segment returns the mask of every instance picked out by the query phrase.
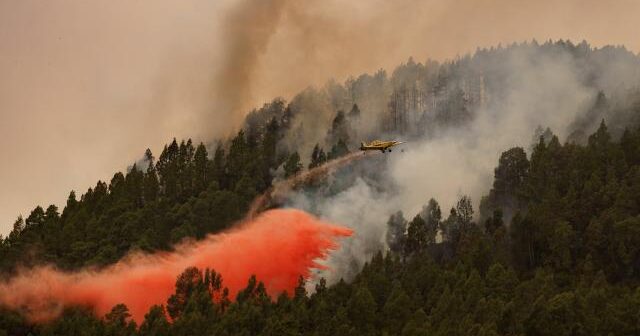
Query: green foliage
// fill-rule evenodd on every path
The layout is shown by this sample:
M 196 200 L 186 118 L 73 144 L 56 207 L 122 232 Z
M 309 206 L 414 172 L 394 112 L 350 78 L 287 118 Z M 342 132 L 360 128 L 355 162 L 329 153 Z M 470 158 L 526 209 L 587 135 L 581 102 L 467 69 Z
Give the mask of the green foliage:
M 319 144 L 316 144 L 312 152 L 311 156 L 311 160 L 308 167 L 310 169 L 320 166 L 328 160 L 324 151 L 320 146 L 319 148 Z
M 348 116 L 341 110 L 337 111 L 336 115 L 333 120 L 331 127 L 328 132 L 327 137 L 327 143 L 336 143 L 341 142 L 345 145 L 350 142 L 350 134 L 353 134 L 353 131 L 351 127 L 350 120 L 352 117 L 357 118 L 359 114 L 359 111 L 356 106 L 353 107 L 357 110 L 352 109 Z
M 511 214 L 519 208 L 522 201 L 524 181 L 527 176 L 529 168 L 529 162 L 523 149 L 519 147 L 515 147 L 502 153 L 499 160 L 498 166 L 494 172 L 494 179 L 493 186 L 488 196 L 485 198 L 480 206 L 481 212 L 481 218 L 487 218 L 492 211 L 497 209 L 508 214 L 508 219 L 511 219 Z
M 99 319 L 86 309 L 80 308 L 71 308 L 65 310 L 60 318 L 57 319 L 51 323 L 43 325 L 33 334 L 37 334 L 49 336 L 58 335 L 68 335 L 91 336 L 105 335 L 106 329 L 107 329 L 106 322 Z M 14 335 L 29 335 L 27 334 L 21 334 L 17 333 Z
M 232 302 L 219 273 L 189 267 L 177 278 L 176 289 L 164 306 L 153 306 L 137 330 L 125 305 L 117 305 L 101 320 L 84 309 L 68 309 L 59 319 L 41 326 L 31 326 L 14 312 L 0 312 L 0 332 L 9 335 L 51 335 L 66 334 L 89 335 L 183 335 L 206 334 L 237 335 L 394 335 L 470 334 L 475 335 L 548 335 L 635 334 L 639 333 L 640 281 L 640 171 L 634 150 L 626 147 L 631 139 L 640 138 L 639 131 L 625 131 L 626 141 L 612 141 L 603 122 L 586 147 L 560 143 L 554 138 L 539 142 L 528 161 L 519 149 L 510 150 L 500 158 L 490 196 L 491 210 L 480 226 L 474 222 L 473 206 L 468 196 L 462 196 L 444 221 L 438 202 L 432 199 L 408 224 L 400 211 L 389 218 L 386 238 L 390 251 L 377 253 L 350 284 L 342 281 L 330 286 L 322 279 L 309 294 L 303 277 L 292 293 L 270 298 L 262 281 L 253 276 Z M 202 145 L 195 149 L 190 163 L 177 164 L 164 155 L 163 167 L 148 167 L 144 173 L 135 166 L 126 174 L 116 174 L 109 185 L 101 182 L 77 200 L 73 192 L 62 215 L 55 206 L 37 208 L 25 219 L 19 218 L 2 245 L 2 254 L 20 261 L 20 250 L 39 245 L 42 256 L 73 265 L 87 263 L 105 264 L 114 261 L 132 245 L 152 250 L 164 247 L 160 243 L 222 230 L 239 215 L 263 183 L 250 174 L 228 174 L 229 166 L 240 165 L 251 171 L 256 163 L 242 161 L 241 150 L 253 151 L 249 141 L 237 138 L 230 164 L 222 150 L 216 150 L 218 159 L 208 160 Z M 145 190 L 155 169 L 160 170 L 156 198 Z M 181 145 L 168 145 L 167 154 L 174 148 L 189 156 L 189 141 Z M 168 169 L 180 166 L 193 168 L 193 174 L 171 173 Z M 177 180 L 171 195 L 167 194 L 167 178 Z M 68 246 L 60 245 L 58 227 L 69 241 Z M 503 211 L 514 211 L 513 219 L 504 218 Z M 294 154 L 291 166 L 301 168 Z M 187 189 L 192 194 L 180 202 Z M 220 188 L 221 183 L 234 189 Z M 13 264 L 3 261 L 3 268 Z
M 345 141 L 341 138 L 332 146 L 331 150 L 327 156 L 328 160 L 332 160 L 340 157 L 345 155 L 349 153 L 349 150 L 347 146 Z
M 151 307 L 150 311 L 146 314 L 143 322 L 140 327 L 139 332 L 139 336 L 166 336 L 170 335 L 169 331 L 170 329 L 170 325 L 166 318 L 166 313 L 163 306 L 156 305 Z
M 213 159 L 209 159 L 207 149 L 201 142 L 195 149 L 191 140 L 179 142 L 175 139 L 164 148 L 157 162 L 148 148 L 144 155 L 142 169 L 135 163 L 126 174 L 116 173 L 108 184 L 100 181 L 78 199 L 75 192 L 71 192 L 61 215 L 53 204 L 45 210 L 38 205 L 24 221 L 21 216 L 14 224 L 14 228 L 2 245 L 11 248 L 0 248 L 0 271 L 11 272 L 19 265 L 27 266 L 40 262 L 53 263 L 63 269 L 73 269 L 85 266 L 103 266 L 117 261 L 133 248 L 149 251 L 168 248 L 174 243 L 188 237 L 202 238 L 205 234 L 222 230 L 241 218 L 255 196 L 271 184 L 271 171 L 278 163 L 272 160 L 278 138 L 278 126 L 274 119 L 268 125 L 261 144 L 252 144 L 241 131 L 231 142 L 228 156 L 220 143 L 216 149 Z
M 393 252 L 398 253 L 404 251 L 406 243 L 406 237 L 405 233 L 407 226 L 407 221 L 405 220 L 401 211 L 399 211 L 396 213 L 391 215 L 387 223 L 387 227 L 386 242 L 389 247 Z
M 420 215 L 416 215 L 413 220 L 409 224 L 407 234 L 405 249 L 406 254 L 412 254 L 420 251 L 426 248 L 427 244 L 430 243 L 428 236 L 428 232 L 426 224 L 424 220 Z
M 284 165 L 285 177 L 289 177 L 294 175 L 298 173 L 302 170 L 302 163 L 300 162 L 300 158 L 299 153 L 295 152 L 291 154 L 287 160 Z
M 110 312 L 105 315 L 104 324 L 104 335 L 117 336 L 121 336 L 136 335 L 136 323 L 130 320 L 131 315 L 130 315 L 127 307 L 123 304 L 119 304 L 115 306 Z
M 31 324 L 18 313 L 0 307 L 0 335 L 464 335 L 640 335 L 640 131 L 609 128 L 605 122 L 589 125 L 617 108 L 600 92 L 585 120 L 576 120 L 567 144 L 562 144 L 548 129 L 539 131 L 529 157 L 520 146 L 505 150 L 497 163 L 491 190 L 483 199 L 476 219 L 470 197 L 462 196 L 445 217 L 434 198 L 408 223 L 400 211 L 389 217 L 385 235 L 388 251 L 369 251 L 373 257 L 352 280 L 329 284 L 321 278 L 312 292 L 303 277 L 291 293 L 270 297 L 262 278 L 250 277 L 246 287 L 230 298 L 220 273 L 189 267 L 176 280 L 175 291 L 163 305 L 152 306 L 137 330 L 125 305 L 120 303 L 102 318 L 81 307 L 68 307 L 59 318 L 44 324 Z M 71 192 L 61 213 L 56 206 L 37 207 L 25 218 L 19 217 L 0 245 L 0 271 L 9 276 L 17 267 L 49 262 L 66 269 L 113 264 L 133 248 L 151 251 L 170 248 L 172 244 L 187 237 L 203 238 L 206 234 L 223 230 L 242 217 L 252 199 L 271 185 L 272 173 L 282 165 L 287 177 L 302 171 L 300 153 L 279 143 L 301 109 L 276 100 L 249 115 L 242 130 L 210 151 L 204 144 L 173 140 L 155 160 L 150 150 L 124 173 L 116 173 L 108 183 L 101 181 L 82 195 Z M 337 112 L 325 139 L 328 153 L 317 143 L 310 156 L 309 169 L 349 153 L 348 145 L 355 135 L 352 128 L 373 106 L 355 99 L 369 86 L 385 100 L 391 91 L 407 90 L 406 82 L 422 81 L 444 94 L 435 113 L 435 125 L 462 125 L 473 117 L 463 90 L 454 81 L 453 69 L 466 61 L 425 67 L 410 60 L 387 79 L 385 72 L 349 80 L 345 88 L 331 87 L 348 99 L 331 101 Z M 579 53 L 581 47 L 563 43 L 545 44 L 546 48 L 563 48 Z M 587 136 L 584 130 L 593 126 L 594 134 Z M 486 51 L 479 51 L 477 57 L 486 57 Z

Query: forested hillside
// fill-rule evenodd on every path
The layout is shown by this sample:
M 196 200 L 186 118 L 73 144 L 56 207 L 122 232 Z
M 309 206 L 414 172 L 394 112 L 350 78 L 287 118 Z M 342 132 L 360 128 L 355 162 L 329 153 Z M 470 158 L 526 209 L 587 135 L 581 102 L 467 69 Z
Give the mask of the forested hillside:
M 107 316 L 95 316 L 89 307 L 68 307 L 60 317 L 47 323 L 33 323 L 16 311 L 0 310 L 0 335 L 498 335 L 640 335 L 640 141 L 639 116 L 640 60 L 622 48 L 593 49 L 586 44 L 563 42 L 532 43 L 483 50 L 450 62 L 405 63 L 397 68 L 389 79 L 384 71 L 348 80 L 344 85 L 331 82 L 321 89 L 307 89 L 288 102 L 280 98 L 248 114 L 244 127 L 234 137 L 208 145 L 172 140 L 156 158 L 148 149 L 142 160 L 108 182 L 100 181 L 81 196 L 72 191 L 62 211 L 57 206 L 37 207 L 25 218 L 17 218 L 13 230 L 0 244 L 0 272 L 5 279 L 24 267 L 52 263 L 65 270 L 113 265 L 130 251 L 169 250 L 179 241 L 221 231 L 243 218 L 252 200 L 278 181 L 354 151 L 360 139 L 385 135 L 427 142 L 437 139 L 446 129 L 464 129 L 483 116 L 509 118 L 510 106 L 519 105 L 508 90 L 513 83 L 512 60 L 545 64 L 545 59 L 567 59 L 581 84 L 580 103 L 563 130 L 535 131 L 535 141 L 529 149 L 517 143 L 500 149 L 491 184 L 480 201 L 463 195 L 450 210 L 433 198 L 416 214 L 397 211 L 366 225 L 384 227 L 383 245 L 365 244 L 371 258 L 363 267 L 352 261 L 355 276 L 345 275 L 343 280 L 302 279 L 294 292 L 269 298 L 261 279 L 247 279 L 247 288 L 231 298 L 225 288 L 224 275 L 210 269 L 187 268 L 176 280 L 175 294 L 149 311 L 141 325 L 131 321 L 126 305 L 117 305 Z M 331 197 L 364 181 L 380 192 L 399 193 L 384 160 L 375 158 L 376 169 L 366 168 L 372 161 L 345 168 L 299 192 L 312 200 Z M 615 86 L 612 74 L 626 68 L 625 81 Z M 548 109 L 560 106 L 535 101 L 534 106 Z M 423 189 L 421 198 L 438 197 Z

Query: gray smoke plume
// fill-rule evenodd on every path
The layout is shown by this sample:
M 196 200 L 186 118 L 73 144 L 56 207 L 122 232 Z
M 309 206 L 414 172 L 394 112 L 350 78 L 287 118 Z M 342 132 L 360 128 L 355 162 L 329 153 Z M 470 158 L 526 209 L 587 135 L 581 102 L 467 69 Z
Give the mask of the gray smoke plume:
M 252 86 L 256 70 L 260 65 L 260 58 L 266 51 L 271 38 L 276 31 L 287 0 L 277 0 L 253 1 L 243 0 L 230 10 L 224 21 L 222 36 L 226 43 L 221 69 L 216 76 L 216 101 L 220 103 L 219 109 L 227 113 L 216 117 L 224 119 L 225 130 L 235 129 L 229 125 L 238 127 L 245 112 L 250 107 L 247 103 L 252 100 Z
M 27 0 L 0 2 L 0 73 L 0 133 L 7 139 L 0 144 L 0 154 L 12 158 L 0 166 L 0 223 L 5 234 L 18 213 L 26 214 L 38 204 L 45 206 L 51 203 L 63 205 L 70 188 L 80 193 L 100 179 L 105 180 L 137 159 L 148 146 L 156 153 L 173 137 L 207 141 L 233 133 L 250 106 L 258 106 L 276 96 L 291 97 L 309 85 L 320 87 L 332 76 L 340 82 L 362 72 L 373 74 L 351 78 L 353 91 L 346 90 L 342 98 L 357 94 L 361 111 L 385 111 L 389 86 L 378 86 L 378 68 L 390 69 L 410 55 L 445 60 L 483 46 L 530 39 L 569 38 L 577 42 L 584 38 L 597 45 L 624 44 L 636 51 L 640 48 L 634 27 L 640 3 L 632 1 L 609 2 L 589 0 L 518 2 L 503 0 L 485 2 L 473 0 L 449 1 L 429 0 L 369 1 L 199 0 L 189 1 L 155 0 L 94 2 L 78 1 L 51 2 Z M 629 68 L 623 65 L 602 80 L 615 83 L 628 80 Z M 304 127 L 328 126 L 335 112 L 316 116 L 319 125 L 304 122 Z M 361 119 L 365 130 L 374 137 L 375 118 Z M 372 99 L 364 99 L 356 92 L 367 92 Z M 340 106 L 348 113 L 350 104 Z M 320 131 L 315 142 L 325 137 Z
M 402 145 L 405 151 L 384 154 L 380 160 L 366 160 L 357 164 L 358 173 L 364 178 L 343 177 L 338 173 L 327 184 L 343 184 L 338 193 L 324 192 L 317 193 L 299 192 L 290 198 L 290 205 L 319 214 L 323 218 L 348 226 L 354 230 L 354 235 L 342 244 L 342 248 L 330 256 L 326 263 L 329 269 L 320 271 L 317 278 L 324 277 L 331 283 L 343 278 L 349 280 L 377 251 L 385 249 L 386 222 L 392 213 L 402 210 L 409 219 L 419 212 L 432 196 L 437 200 L 446 214 L 462 195 L 470 195 L 476 209 L 482 196 L 487 194 L 493 180 L 493 171 L 502 152 L 516 146 L 530 150 L 535 129 L 540 126 L 547 127 L 564 142 L 571 133 L 578 120 L 587 120 L 585 133 L 590 134 L 603 116 L 611 121 L 611 129 L 621 129 L 634 114 L 633 109 L 612 109 L 602 113 L 591 112 L 599 97 L 604 94 L 614 106 L 627 106 L 633 103 L 626 98 L 640 86 L 638 58 L 620 50 L 613 58 L 606 49 L 591 55 L 592 65 L 571 53 L 569 48 L 541 46 L 534 43 L 515 46 L 489 56 L 477 55 L 466 64 L 483 74 L 487 88 L 485 101 L 469 111 L 472 116 L 468 122 L 447 126 L 432 118 L 430 124 L 425 126 L 424 131 L 411 134 L 385 129 L 383 123 L 378 125 L 378 136 L 396 139 L 409 137 L 410 141 Z M 363 110 L 363 117 L 384 121 L 389 109 L 379 112 Z M 298 134 L 298 138 L 309 142 L 301 143 L 298 148 L 309 148 L 318 139 L 313 134 L 307 138 Z M 610 80 L 610 72 L 620 73 L 626 84 L 614 83 Z M 461 83 L 453 72 L 452 88 Z

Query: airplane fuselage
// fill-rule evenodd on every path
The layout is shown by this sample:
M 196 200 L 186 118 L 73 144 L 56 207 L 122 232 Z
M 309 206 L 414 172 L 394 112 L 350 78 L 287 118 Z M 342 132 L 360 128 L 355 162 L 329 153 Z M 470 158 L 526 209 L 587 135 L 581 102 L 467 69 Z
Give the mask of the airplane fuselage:
M 403 142 L 395 141 L 383 141 L 375 140 L 367 144 L 367 143 L 362 142 L 359 150 L 366 151 L 375 150 L 379 150 L 383 153 L 387 151 L 391 152 L 392 150 L 391 148 L 402 143 Z

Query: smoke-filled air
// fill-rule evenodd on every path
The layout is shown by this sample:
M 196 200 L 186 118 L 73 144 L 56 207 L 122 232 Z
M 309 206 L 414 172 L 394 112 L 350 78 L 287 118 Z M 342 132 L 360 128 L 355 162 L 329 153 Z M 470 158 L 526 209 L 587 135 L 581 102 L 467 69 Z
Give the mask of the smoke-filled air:
M 7 221 L 0 237 L 0 335 L 627 335 L 640 334 L 640 162 L 640 58 L 634 25 L 640 6 L 637 2 L 552 1 L 337 1 L 246 0 L 89 4 L 0 3 L 0 71 L 0 134 L 9 136 L 0 149 L 7 162 L 0 167 L 0 220 Z

